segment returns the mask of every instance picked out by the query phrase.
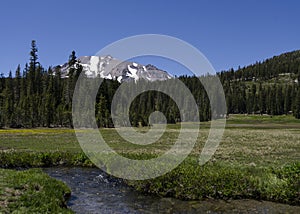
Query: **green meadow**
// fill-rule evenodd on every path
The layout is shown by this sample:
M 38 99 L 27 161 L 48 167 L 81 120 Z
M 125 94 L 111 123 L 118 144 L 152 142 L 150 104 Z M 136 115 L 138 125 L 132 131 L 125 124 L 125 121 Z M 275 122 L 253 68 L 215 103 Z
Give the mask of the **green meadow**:
M 290 116 L 230 115 L 228 119 L 223 138 L 216 152 L 209 162 L 202 166 L 198 165 L 198 157 L 208 136 L 210 125 L 209 121 L 200 124 L 199 137 L 193 150 L 185 161 L 172 171 L 160 177 L 154 179 L 141 181 L 125 181 L 131 186 L 141 192 L 163 196 L 174 197 L 186 200 L 196 200 L 208 198 L 227 199 L 233 199 L 248 198 L 300 205 L 300 121 Z M 25 187 L 30 184 L 28 176 L 36 177 L 36 185 L 45 185 L 44 179 L 49 179 L 41 170 L 33 170 L 29 175 L 26 171 L 16 171 L 3 168 L 33 168 L 48 167 L 60 165 L 69 166 L 84 166 L 89 167 L 93 166 L 90 160 L 86 157 L 77 141 L 74 130 L 70 129 L 48 128 L 39 128 L 35 129 L 0 129 L 0 154 L 1 178 L 0 193 L 0 211 L 8 212 L 12 209 L 23 209 L 26 200 L 37 200 L 26 196 L 37 190 Z M 100 129 L 101 134 L 110 147 L 122 155 L 134 159 L 144 159 L 156 157 L 167 151 L 177 139 L 181 124 L 170 124 L 161 138 L 153 144 L 145 146 L 131 144 L 123 140 L 114 129 Z M 49 197 L 56 197 L 60 202 L 51 203 L 50 208 L 45 207 L 40 211 L 60 209 L 69 212 L 63 205 L 65 198 L 61 198 L 70 190 L 64 187 L 64 192 L 49 192 Z M 50 185 L 63 185 L 52 180 L 43 190 L 51 189 Z M 140 132 L 146 132 L 148 128 L 136 128 Z M 17 183 L 11 177 L 18 177 L 19 185 L 12 185 Z

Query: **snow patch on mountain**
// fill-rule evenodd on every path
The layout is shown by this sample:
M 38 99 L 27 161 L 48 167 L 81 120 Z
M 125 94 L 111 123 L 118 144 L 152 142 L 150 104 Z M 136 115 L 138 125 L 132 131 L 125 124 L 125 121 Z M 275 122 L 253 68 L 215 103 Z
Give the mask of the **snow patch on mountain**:
M 142 65 L 136 62 L 121 61 L 108 55 L 106 56 L 84 56 L 78 58 L 79 63 L 82 67 L 86 75 L 91 78 L 100 77 L 102 78 L 116 80 L 120 82 L 129 81 L 138 81 L 139 79 L 143 79 L 149 81 L 161 81 L 173 78 L 172 76 L 165 71 L 161 70 L 154 66 L 149 64 L 147 65 Z M 61 72 L 63 77 L 68 77 L 68 69 L 69 71 L 68 63 L 61 66 Z

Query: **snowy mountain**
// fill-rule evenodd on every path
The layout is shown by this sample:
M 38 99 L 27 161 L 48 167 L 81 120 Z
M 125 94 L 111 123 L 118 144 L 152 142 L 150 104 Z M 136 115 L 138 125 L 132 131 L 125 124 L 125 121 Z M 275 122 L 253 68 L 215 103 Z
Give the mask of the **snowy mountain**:
M 125 61 L 121 61 L 114 58 L 108 55 L 109 56 L 87 56 L 79 57 L 78 60 L 84 71 L 87 76 L 92 78 L 98 76 L 102 78 L 116 80 L 120 82 L 129 81 L 143 79 L 148 81 L 167 80 L 173 77 L 165 71 L 161 70 L 156 67 L 152 65 L 143 65 L 133 62 Z M 61 73 L 63 77 L 68 77 L 68 63 L 61 66 Z

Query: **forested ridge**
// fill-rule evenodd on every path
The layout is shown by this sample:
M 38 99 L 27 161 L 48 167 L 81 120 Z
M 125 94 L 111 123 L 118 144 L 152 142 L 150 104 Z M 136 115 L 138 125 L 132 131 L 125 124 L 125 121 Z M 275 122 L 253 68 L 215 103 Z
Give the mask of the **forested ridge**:
M 0 80 L 0 127 L 72 127 L 72 97 L 76 82 L 83 69 L 78 62 L 74 50 L 70 55 L 68 61 L 69 71 L 68 78 L 62 78 L 59 66 L 46 68 L 39 63 L 38 52 L 36 42 L 32 40 L 29 61 L 23 68 L 19 65 L 14 73 L 10 72 L 8 76 L 1 75 Z M 251 114 L 267 114 L 272 115 L 293 114 L 296 118 L 300 118 L 300 90 L 299 86 L 300 68 L 300 51 L 293 51 L 236 70 L 232 69 L 218 73 L 225 92 L 228 114 L 244 113 Z M 174 101 L 165 94 L 153 91 L 149 91 L 138 96 L 130 106 L 130 121 L 134 126 L 143 125 L 148 125 L 148 116 L 154 111 L 162 111 L 165 115 L 168 123 L 181 122 L 179 111 Z M 99 127 L 113 127 L 110 113 L 112 98 L 120 85 L 118 81 L 104 79 L 98 92 L 95 109 L 95 115 Z M 177 77 L 191 90 L 199 109 L 200 121 L 210 120 L 211 116 L 208 97 L 198 78 L 189 76 Z M 136 84 L 156 84 L 141 81 Z M 123 125 L 121 120 L 119 125 Z M 166 81 L 175 81 L 171 79 Z
M 250 81 L 254 80 L 261 81 L 266 81 L 277 77 L 281 74 L 290 74 L 298 77 L 300 70 L 300 50 L 292 51 L 293 52 L 284 53 L 278 56 L 275 56 L 269 59 L 267 59 L 261 62 L 257 62 L 251 65 L 241 68 L 240 66 L 237 70 L 231 69 L 227 71 L 223 71 L 218 74 L 223 81 L 228 80 L 235 80 Z

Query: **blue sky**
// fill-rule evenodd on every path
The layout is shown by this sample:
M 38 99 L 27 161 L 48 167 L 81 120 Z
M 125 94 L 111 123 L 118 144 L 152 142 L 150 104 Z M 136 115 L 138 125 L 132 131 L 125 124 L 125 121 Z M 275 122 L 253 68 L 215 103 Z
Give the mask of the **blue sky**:
M 40 63 L 46 67 L 66 62 L 71 51 L 75 49 L 77 56 L 88 55 L 93 55 L 106 45 L 122 38 L 139 34 L 164 34 L 184 40 L 199 49 L 209 60 L 217 71 L 226 70 L 232 67 L 243 66 L 289 51 L 300 49 L 300 18 L 299 11 L 300 5 L 299 1 L 255 0 L 223 0 L 207 0 L 203 1 L 181 0 L 118 0 L 71 1 L 53 0 L 44 1 L 38 0 L 12 0 L 8 1 L 1 1 L 0 16 L 0 73 L 7 74 L 10 69 L 14 72 L 19 63 L 23 69 L 29 58 L 30 43 L 33 38 L 38 44 Z M 180 68 L 161 60 L 153 59 L 150 63 L 175 74 L 180 74 L 184 71 Z

